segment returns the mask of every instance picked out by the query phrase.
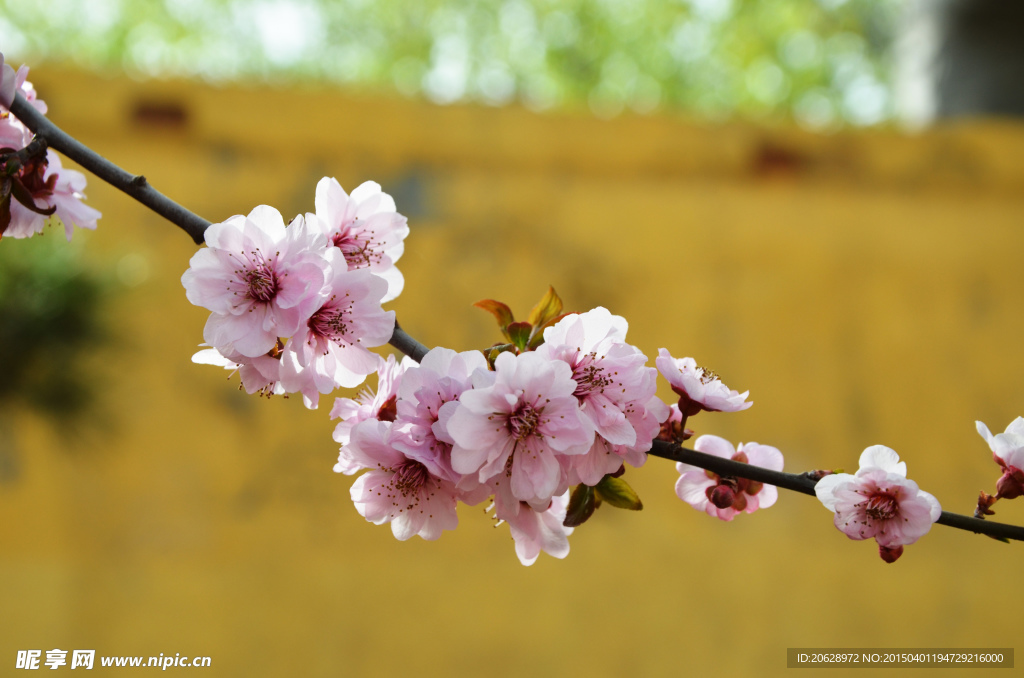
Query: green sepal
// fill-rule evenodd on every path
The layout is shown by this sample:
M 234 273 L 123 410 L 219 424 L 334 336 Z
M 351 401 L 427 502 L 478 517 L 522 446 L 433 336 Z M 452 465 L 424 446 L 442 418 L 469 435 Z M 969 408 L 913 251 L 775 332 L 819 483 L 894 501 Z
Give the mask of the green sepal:
M 1011 543 L 1009 539 L 1005 537 L 1000 537 L 989 535 L 985 535 L 988 536 L 990 539 L 1007 544 Z
M 575 487 L 570 497 L 563 525 L 567 527 L 576 527 L 584 523 L 591 517 L 595 510 L 596 506 L 596 497 L 594 488 L 581 483 Z
M 595 488 L 599 497 L 614 507 L 632 510 L 642 510 L 643 506 L 640 498 L 627 482 L 621 478 L 616 478 L 606 474 Z

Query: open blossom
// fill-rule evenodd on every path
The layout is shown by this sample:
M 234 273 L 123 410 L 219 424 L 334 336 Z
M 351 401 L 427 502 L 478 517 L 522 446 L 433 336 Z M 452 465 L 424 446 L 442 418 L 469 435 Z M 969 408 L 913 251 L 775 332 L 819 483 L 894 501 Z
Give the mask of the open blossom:
M 682 463 L 677 463 L 677 470 L 682 474 L 674 487 L 678 496 L 694 508 L 729 522 L 740 512 L 751 513 L 760 508 L 768 508 L 776 502 L 778 496 L 777 487 L 742 478 L 722 477 L 712 472 Z M 752 442 L 738 445 L 735 449 L 726 439 L 711 435 L 704 435 L 697 438 L 694 447 L 697 451 L 781 472 L 784 464 L 783 456 L 777 448 Z
M 32 196 L 37 207 L 45 209 L 55 208 L 54 214 L 64 225 L 66 239 L 71 239 L 74 226 L 94 230 L 102 213 L 83 203 L 86 177 L 80 172 L 63 168 L 59 156 L 50 149 L 46 154 L 46 162 L 29 162 L 19 173 L 22 182 Z M 11 221 L 3 235 L 15 238 L 26 238 L 42 231 L 53 217 L 32 211 L 16 201 L 11 201 Z
M 474 389 L 464 392 L 446 427 L 455 444 L 452 451 L 452 469 L 491 486 L 499 513 L 516 513 L 521 501 L 545 508 L 553 496 L 564 492 L 568 486 L 560 461 L 561 456 L 587 453 L 593 443 L 594 429 L 580 416 L 577 401 L 573 394 L 577 386 L 569 366 L 560 361 L 548 360 L 533 352 L 517 355 L 502 353 L 497 357 L 493 374 L 479 370 L 474 373 Z
M 331 419 L 341 418 L 332 436 L 341 446 L 338 463 L 333 467 L 335 472 L 351 475 L 361 468 L 351 456 L 348 446 L 353 428 L 362 421 L 371 420 L 394 422 L 397 414 L 397 394 L 405 372 L 416 365 L 415 361 L 405 355 L 399 363 L 392 354 L 385 359 L 378 357 L 377 368 L 378 384 L 376 393 L 367 388 L 360 392 L 355 399 L 337 398 L 330 414 Z
M 266 354 L 252 358 L 247 357 L 237 353 L 229 353 L 226 357 L 217 348 L 207 348 L 193 355 L 192 362 L 198 364 L 204 364 L 222 367 L 233 372 L 238 372 L 241 382 L 241 387 L 249 394 L 257 393 L 268 396 L 284 394 L 286 391 L 279 381 L 280 363 L 279 358 Z
M 1024 494 L 1024 418 L 1019 417 L 1008 425 L 1004 433 L 993 435 L 985 424 L 979 421 L 975 423 L 979 433 L 990 447 L 995 461 L 1003 469 L 1003 474 L 997 482 L 997 498 L 1013 499 Z
M 523 565 L 530 566 L 538 559 L 541 550 L 558 559 L 565 558 L 570 551 L 568 537 L 575 528 L 563 526 L 570 494 L 566 492 L 552 498 L 548 507 L 541 511 L 533 509 L 529 504 L 521 503 L 518 511 L 512 513 L 504 519 L 509 525 L 515 544 L 516 553 Z
M 331 266 L 331 273 L 324 292 L 326 296 L 321 307 L 313 312 L 300 330 L 289 340 L 282 358 L 282 381 L 289 392 L 302 392 L 307 406 L 315 409 L 320 394 L 327 394 L 339 387 L 354 387 L 360 385 L 368 374 L 376 370 L 379 357 L 368 349 L 387 343 L 393 333 L 395 321 L 395 311 L 383 311 L 380 300 L 386 289 L 386 281 L 366 271 L 350 271 L 344 266 L 342 257 L 327 251 L 326 259 Z
M 207 247 L 196 252 L 182 278 L 188 301 L 213 311 L 204 330 L 204 341 L 218 349 L 251 357 L 265 354 L 277 344 L 279 337 L 292 337 L 324 301 L 327 264 L 322 254 L 325 248 L 324 236 L 306 227 L 300 216 L 287 228 L 279 212 L 270 206 L 257 206 L 246 216 L 237 215 L 208 228 L 205 235 Z
M 896 452 L 886 446 L 876 445 L 864 450 L 860 457 L 860 467 L 855 475 L 841 473 L 824 476 L 815 486 L 816 495 L 826 507 L 835 513 L 834 521 L 837 528 L 853 540 L 874 538 L 878 544 L 880 556 L 887 562 L 893 562 L 902 555 L 904 545 L 912 544 L 929 531 L 932 525 L 941 516 L 941 508 L 934 496 L 919 489 L 916 483 L 906 478 L 906 464 L 900 461 Z
M 668 415 L 667 407 L 654 396 L 657 386 L 655 369 L 646 367 L 647 358 L 639 349 L 624 342 L 629 325 L 624 318 L 612 314 L 601 306 L 585 313 L 569 315 L 544 331 L 544 342 L 535 352 L 548 359 L 564 361 L 572 370 L 572 376 L 577 385 L 573 394 L 578 400 L 581 414 L 595 430 L 597 435 L 590 451 L 583 455 L 573 456 L 569 462 L 569 483 L 583 482 L 594 486 L 605 474 L 617 471 L 625 460 L 636 466 L 642 465 L 659 429 L 659 421 Z
M 428 352 L 419 365 L 411 368 L 405 373 L 398 391 L 397 417 L 391 443 L 408 456 L 424 463 L 436 475 L 458 482 L 462 476 L 455 472 L 451 463 L 451 450 L 454 442 L 447 430 L 447 422 L 457 407 L 459 397 L 472 386 L 472 375 L 477 370 L 487 371 L 487 363 L 481 351 L 456 352 L 442 347 L 436 347 Z M 471 504 L 486 497 L 477 497 Z
M 679 407 L 684 416 L 693 416 L 702 410 L 709 411 L 735 412 L 749 408 L 753 403 L 745 401 L 750 391 L 742 393 L 729 389 L 714 372 L 698 366 L 693 358 L 687 357 L 680 359 L 673 358 L 667 349 L 661 348 L 656 363 L 657 368 L 670 383 L 674 392 L 680 396 Z
M 381 191 L 380 185 L 372 181 L 363 183 L 348 195 L 335 178 L 325 177 L 317 184 L 315 197 L 316 223 L 328 239 L 328 243 L 338 248 L 342 252 L 350 270 L 365 268 L 385 279 L 389 285 L 382 301 L 387 302 L 397 297 L 403 289 L 405 279 L 394 265 L 404 252 L 404 240 L 409 232 L 406 218 L 396 212 L 396 206 L 391 196 Z
M 375 524 L 391 523 L 393 533 L 399 540 L 406 540 L 417 534 L 427 540 L 438 539 L 444 529 L 454 529 L 457 525 L 455 485 L 451 481 L 434 476 L 424 464 L 401 453 L 389 443 L 392 423 L 376 420 L 363 421 L 353 429 L 349 445 L 353 459 L 361 466 L 370 470 L 356 480 L 351 489 L 351 496 L 360 514 Z

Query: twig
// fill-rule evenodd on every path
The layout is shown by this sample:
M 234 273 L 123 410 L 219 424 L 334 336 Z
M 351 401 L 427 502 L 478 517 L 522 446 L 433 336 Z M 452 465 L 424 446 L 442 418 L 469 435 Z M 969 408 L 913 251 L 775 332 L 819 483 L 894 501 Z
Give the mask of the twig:
M 49 146 L 63 153 L 99 178 L 119 189 L 181 228 L 192 237 L 196 244 L 203 244 L 205 230 L 212 224 L 163 195 L 150 186 L 143 176 L 130 174 L 85 146 L 58 128 L 29 104 L 19 92 L 9 110 Z M 661 441 L 655 441 L 650 451 L 651 455 L 692 465 L 726 476 L 733 476 L 762 482 L 793 491 L 815 496 L 814 487 L 817 481 L 808 476 L 773 471 L 760 467 L 706 454 Z M 994 522 L 944 511 L 937 523 L 993 537 L 1024 541 L 1024 527 Z M 429 349 L 403 330 L 397 323 L 389 343 L 404 354 L 420 362 Z
M 816 497 L 814 488 L 817 481 L 808 474 L 794 474 L 770 470 L 765 468 L 707 454 L 662 441 L 656 440 L 648 454 L 706 469 L 721 476 L 732 476 L 750 479 Z M 940 524 L 997 538 L 1024 541 L 1024 527 L 990 521 L 944 511 L 937 522 Z
M 84 145 L 60 129 L 34 108 L 21 93 L 17 93 L 10 109 L 11 113 L 51 147 L 63 153 L 102 180 L 117 188 L 181 228 L 190 235 L 196 244 L 202 244 L 204 240 L 203 234 L 210 223 L 162 194 L 148 184 L 144 176 L 130 174 Z

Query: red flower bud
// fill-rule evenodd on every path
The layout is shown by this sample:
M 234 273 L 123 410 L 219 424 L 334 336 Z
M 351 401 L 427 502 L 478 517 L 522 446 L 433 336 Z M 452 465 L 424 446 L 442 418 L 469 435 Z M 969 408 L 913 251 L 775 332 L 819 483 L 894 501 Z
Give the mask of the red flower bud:
M 893 563 L 903 554 L 904 548 L 902 545 L 892 548 L 886 547 L 879 545 L 879 556 L 887 563 Z

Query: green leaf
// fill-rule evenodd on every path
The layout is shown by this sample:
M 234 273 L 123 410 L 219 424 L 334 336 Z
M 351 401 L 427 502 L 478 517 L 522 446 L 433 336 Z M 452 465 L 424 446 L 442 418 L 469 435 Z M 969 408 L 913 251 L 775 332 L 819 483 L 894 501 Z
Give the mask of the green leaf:
M 600 498 L 618 508 L 633 510 L 642 510 L 642 503 L 638 495 L 625 480 L 606 475 L 595 488 Z
M 489 299 L 485 299 L 477 302 L 473 305 L 484 310 L 489 312 L 494 315 L 503 334 L 507 339 L 511 339 L 506 328 L 511 324 L 515 322 L 511 309 L 504 303 Z
M 506 327 L 507 335 L 512 343 L 521 351 L 525 351 L 530 338 L 532 327 L 528 322 L 514 322 Z
M 562 300 L 558 296 L 553 287 L 549 287 L 548 291 L 540 301 L 531 311 L 528 320 L 531 325 L 539 328 L 547 325 L 551 320 L 555 318 L 561 313 L 563 306 Z
M 595 502 L 595 495 L 594 488 L 581 483 L 575 487 L 570 497 L 566 515 L 562 525 L 569 527 L 576 527 L 587 521 L 592 515 L 596 507 Z

